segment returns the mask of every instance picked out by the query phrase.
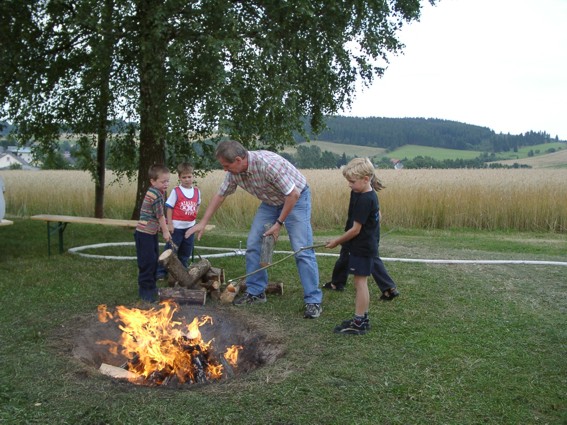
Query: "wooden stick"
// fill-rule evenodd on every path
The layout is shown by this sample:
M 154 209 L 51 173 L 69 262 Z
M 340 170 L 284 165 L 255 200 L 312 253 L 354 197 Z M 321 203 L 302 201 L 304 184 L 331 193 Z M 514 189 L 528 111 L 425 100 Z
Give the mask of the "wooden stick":
M 135 380 L 140 378 L 140 375 L 119 367 L 104 363 L 103 362 L 98 370 L 103 374 L 114 378 L 121 379 Z

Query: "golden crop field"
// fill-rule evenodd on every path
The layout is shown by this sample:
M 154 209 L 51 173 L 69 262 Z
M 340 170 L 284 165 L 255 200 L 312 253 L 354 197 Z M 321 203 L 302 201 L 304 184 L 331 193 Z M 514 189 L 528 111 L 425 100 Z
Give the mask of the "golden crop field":
M 375 171 L 387 187 L 378 193 L 384 222 L 387 227 L 446 229 L 451 228 L 498 229 L 567 232 L 567 169 L 521 169 L 487 170 L 462 169 L 452 170 L 388 170 Z M 6 187 L 6 208 L 8 217 L 24 217 L 36 214 L 61 214 L 83 216 L 92 216 L 94 209 L 94 184 L 87 173 L 79 171 L 31 171 L 12 170 L 0 172 Z M 312 189 L 313 203 L 312 219 L 315 230 L 342 228 L 346 217 L 349 193 L 348 185 L 339 170 L 303 170 Z M 214 222 L 229 228 L 247 229 L 258 203 L 256 199 L 240 189 L 230 196 L 214 217 Z M 130 218 L 134 203 L 135 184 L 124 181 L 112 183 L 114 177 L 109 172 L 105 197 L 105 216 L 111 218 Z M 203 194 L 202 214 L 210 197 L 214 194 L 224 175 L 223 171 L 215 171 L 202 178 L 198 178 L 197 183 Z M 172 174 L 171 189 L 176 182 L 176 176 Z

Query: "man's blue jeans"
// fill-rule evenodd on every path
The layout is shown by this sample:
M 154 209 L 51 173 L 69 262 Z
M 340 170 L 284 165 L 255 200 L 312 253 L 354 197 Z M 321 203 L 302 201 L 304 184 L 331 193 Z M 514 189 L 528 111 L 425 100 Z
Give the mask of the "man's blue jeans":
M 297 251 L 301 248 L 313 245 L 313 237 L 311 223 L 311 203 L 310 188 L 306 187 L 292 210 L 285 220 L 285 226 L 288 233 L 293 251 Z M 247 241 L 246 260 L 246 273 L 252 272 L 260 268 L 260 260 L 262 240 L 262 236 L 265 231 L 263 226 L 267 223 L 274 224 L 284 206 L 271 206 L 265 203 L 261 203 L 253 220 Z M 307 249 L 296 254 L 295 258 L 300 280 L 304 290 L 304 303 L 322 303 L 322 292 L 319 286 L 319 274 L 317 261 L 313 249 Z M 268 274 L 266 269 L 250 276 L 246 280 L 247 292 L 253 295 L 258 295 L 265 291 L 268 281 Z

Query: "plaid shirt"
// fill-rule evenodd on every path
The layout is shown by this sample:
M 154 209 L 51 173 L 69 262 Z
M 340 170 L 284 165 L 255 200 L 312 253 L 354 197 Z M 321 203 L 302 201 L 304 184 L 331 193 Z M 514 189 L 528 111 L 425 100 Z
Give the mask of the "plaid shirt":
M 307 184 L 306 179 L 291 163 L 279 155 L 269 151 L 248 151 L 248 167 L 246 171 L 238 174 L 227 173 L 223 182 L 219 189 L 218 194 L 225 197 L 235 192 L 237 186 L 239 186 L 265 203 L 272 206 L 284 205 L 285 197 L 290 194 L 295 186 L 301 192 Z

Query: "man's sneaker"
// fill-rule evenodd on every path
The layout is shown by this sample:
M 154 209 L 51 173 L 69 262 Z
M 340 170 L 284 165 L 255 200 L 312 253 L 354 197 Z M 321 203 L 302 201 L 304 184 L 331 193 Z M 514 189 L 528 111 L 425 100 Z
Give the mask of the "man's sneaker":
M 369 323 L 365 324 L 364 321 L 359 324 L 357 324 L 353 319 L 342 322 L 339 326 L 338 324 L 334 329 L 334 333 L 342 334 L 361 335 L 365 334 L 368 330 Z
M 322 309 L 321 304 L 315 303 L 308 303 L 310 304 L 305 304 L 304 314 L 304 318 L 314 319 L 319 317 L 322 311 Z
M 263 303 L 267 302 L 267 299 L 265 293 L 262 293 L 258 295 L 252 295 L 247 292 L 245 292 L 241 297 L 233 301 L 233 305 L 237 306 L 241 306 L 254 304 L 259 303 Z

